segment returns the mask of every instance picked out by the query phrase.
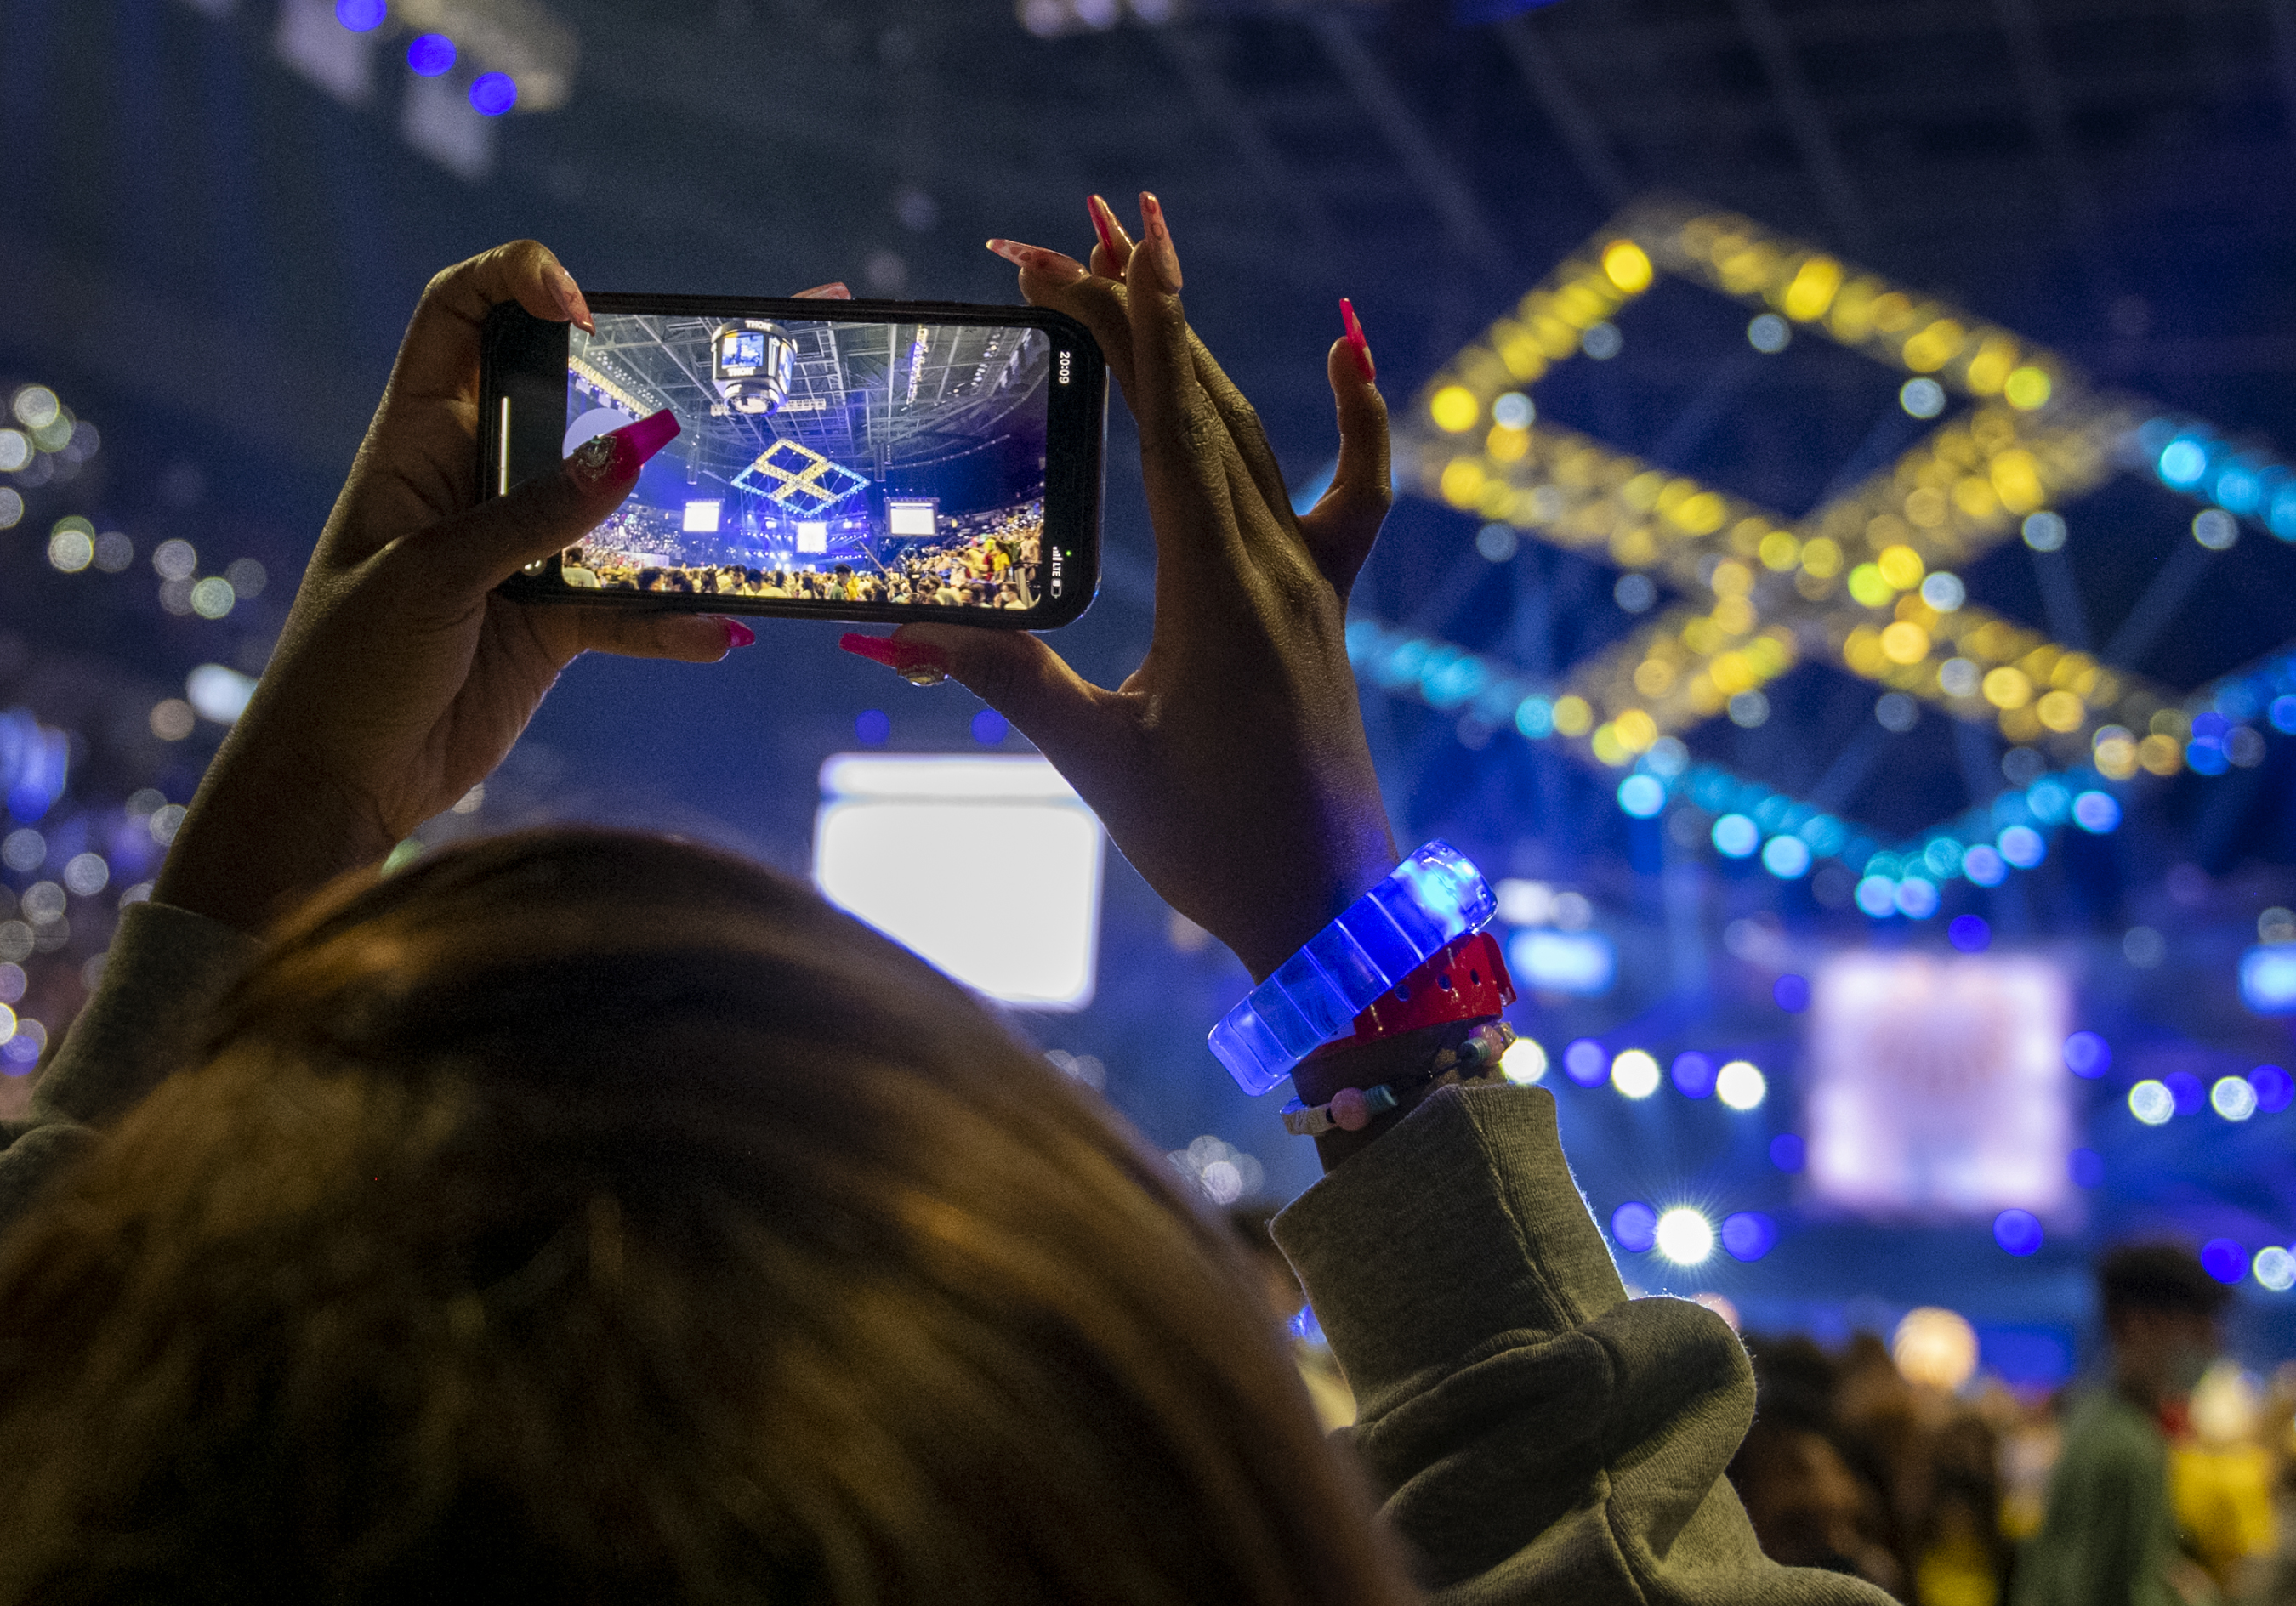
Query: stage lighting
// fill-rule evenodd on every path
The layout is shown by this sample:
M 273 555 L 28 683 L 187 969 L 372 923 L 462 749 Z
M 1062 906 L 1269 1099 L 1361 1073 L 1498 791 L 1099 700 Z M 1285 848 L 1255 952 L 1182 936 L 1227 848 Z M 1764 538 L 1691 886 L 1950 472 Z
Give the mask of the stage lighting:
M 2258 1101 L 2255 1090 L 2246 1077 L 2228 1076 L 2218 1079 L 2210 1089 L 2210 1103 L 2218 1115 L 2228 1121 L 2236 1123 L 2247 1121 L 2258 1110 Z
M 1999 1247 L 2010 1255 L 2020 1258 L 2030 1257 L 2042 1247 L 2045 1236 L 2041 1222 L 2031 1212 L 2020 1209 L 2009 1209 L 1999 1213 L 1993 1225 L 1993 1235 Z
M 18 709 L 0 712 L 0 801 L 17 821 L 28 823 L 38 822 L 64 793 L 68 783 L 70 739 L 66 732 L 40 725 L 29 711 Z
M 1037 757 L 847 755 L 824 763 L 814 848 L 814 875 L 824 896 L 905 944 L 957 979 L 996 999 L 1028 1007 L 1069 1011 L 1088 1004 L 1094 994 L 1104 841 L 1098 822 L 1048 762 Z
M 1663 811 L 1667 799 L 1666 790 L 1662 783 L 1651 775 L 1639 774 L 1629 776 L 1620 784 L 1617 795 L 1619 805 L 1625 813 L 1637 818 L 1650 819 Z
M 1543 1045 L 1528 1037 L 1518 1037 L 1501 1057 L 1501 1070 L 1507 1082 L 1521 1086 L 1535 1085 L 1541 1080 L 1548 1069 L 1548 1058 Z
M 235 724 L 250 701 L 257 684 L 253 678 L 221 664 L 205 664 L 194 669 L 186 679 L 186 699 L 201 717 L 223 725 Z
M 2000 856 L 2008 864 L 2021 869 L 2029 869 L 2038 866 L 2046 857 L 2046 845 L 2039 833 L 2027 826 L 2012 826 L 2001 832 L 1995 842 Z
M 1984 952 L 1990 946 L 1991 929 L 1983 918 L 1973 914 L 1966 914 L 1956 918 L 1949 925 L 1948 930 L 1948 940 L 1957 951 L 1972 954 Z
M 2265 1064 L 2250 1071 L 2248 1079 L 2256 1094 L 2258 1110 L 2266 1113 L 2276 1113 L 2288 1108 L 2292 1098 L 2296 1098 L 2296 1082 L 2286 1070 L 2277 1065 Z
M 1702 1264 L 1710 1258 L 1715 1245 L 1715 1229 L 1707 1217 L 1697 1209 L 1678 1206 L 1660 1215 L 1654 1231 L 1655 1247 L 1661 1257 L 1677 1265 L 1688 1266 Z
M 1582 1087 L 1591 1087 L 1598 1085 L 1607 1077 L 1609 1058 L 1600 1044 L 1591 1039 L 1581 1038 L 1566 1046 L 1563 1055 L 1564 1072 L 1573 1083 Z
M 2296 1285 L 2296 1258 L 2288 1250 L 2276 1245 L 2259 1250 L 2252 1262 L 2251 1272 L 2259 1284 L 2272 1292 L 2285 1292 Z
M 2101 1077 L 2110 1067 L 2112 1057 L 2111 1049 L 2105 1039 L 2095 1032 L 2083 1030 L 2073 1033 L 2065 1039 L 2062 1053 L 2063 1062 L 2073 1074 L 2086 1079 Z
M 443 34 L 427 33 L 417 36 L 409 45 L 406 54 L 408 66 L 414 73 L 426 78 L 439 77 L 451 70 L 457 58 L 457 51 L 454 41 Z
M 2221 1283 L 2234 1284 L 2241 1281 L 2248 1267 L 2249 1258 L 2241 1245 L 2235 1241 L 2226 1238 L 2211 1239 L 2202 1246 L 2200 1257 L 2203 1267 L 2212 1278 Z
M 1791 1174 L 1802 1172 L 1807 1163 L 1807 1142 L 1796 1133 L 1784 1133 L 1774 1138 L 1768 1147 L 1767 1153 L 1775 1169 Z
M 1759 829 L 1752 820 L 1742 814 L 1725 814 L 1717 819 L 1710 832 L 1711 840 L 1718 851 L 1733 859 L 1743 859 L 1754 854 L 1760 843 Z
M 2088 791 L 2078 794 L 2073 802 L 2071 813 L 2075 823 L 2090 834 L 2108 834 L 2117 828 L 2122 817 L 2122 810 L 2118 801 L 2106 792 Z
M 1901 1375 L 1911 1382 L 1928 1386 L 1949 1395 L 1957 1391 L 1974 1375 L 1979 1358 L 1979 1340 L 1975 1330 L 1964 1317 L 1947 1308 L 1930 1307 L 1913 1309 L 1900 1321 L 1891 1339 L 1890 1354 Z
M 1765 1213 L 1749 1211 L 1734 1213 L 1726 1217 L 1721 1225 L 1719 1236 L 1722 1247 L 1732 1258 L 1742 1262 L 1752 1262 L 1763 1258 L 1777 1242 L 1778 1230 L 1775 1222 Z
M 483 73 L 472 83 L 468 96 L 471 104 L 482 114 L 489 117 L 505 115 L 516 106 L 519 88 L 513 79 L 501 72 Z
M 1756 316 L 1748 325 L 1747 337 L 1750 343 L 1755 349 L 1768 356 L 1784 351 L 1791 342 L 1792 336 L 1792 328 L 1785 319 L 1775 314 L 1766 313 Z
M 1611 1216 L 1611 1235 L 1620 1248 L 1634 1253 L 1647 1253 L 1656 1245 L 1659 1215 L 1651 1206 L 1639 1200 L 1632 1200 L 1620 1206 Z
M 1725 1105 L 1736 1111 L 1750 1111 L 1759 1107 L 1766 1099 L 1767 1088 L 1767 1080 L 1762 1072 L 1750 1061 L 1740 1060 L 1725 1063 L 1716 1074 L 1715 1088 L 1717 1095 Z
M 1808 872 L 1813 856 L 1807 843 L 1798 837 L 1781 835 L 1773 838 L 1765 845 L 1761 855 L 1764 866 L 1772 876 L 1784 881 L 1796 880 Z
M 1897 885 L 1894 899 L 1898 911 L 1912 920 L 1924 920 L 1935 914 L 1939 905 L 1939 894 L 1934 883 L 1922 877 L 1909 875 Z
M 1655 1059 L 1645 1051 L 1633 1049 L 1623 1052 L 1613 1060 L 1611 1069 L 1611 1080 L 1617 1091 L 1628 1099 L 1638 1101 L 1647 1098 L 1656 1092 L 1660 1081 L 1660 1069 Z
M 2196 515 L 2192 523 L 2192 533 L 2197 544 L 2210 551 L 2226 551 L 2237 543 L 2240 532 L 2239 521 L 2230 513 L 2217 508 L 2210 508 Z
M 369 32 L 380 27 L 388 17 L 387 0 L 336 0 L 335 15 L 342 27 L 354 32 Z
M 1533 989 L 1589 997 L 1607 994 L 1615 978 L 1616 953 L 1609 939 L 1597 933 L 1530 930 L 1516 932 L 1507 945 L 1508 961 L 1519 982 Z
M 2239 968 L 2239 986 L 2243 1001 L 2252 1012 L 2263 1015 L 2277 1015 L 2296 1012 L 2296 944 L 2276 944 L 2251 946 L 2243 955 Z
M 685 503 L 682 514 L 681 528 L 685 533 L 716 533 L 720 529 L 723 506 L 722 499 L 693 499 Z
M 1897 884 L 1894 879 L 1885 875 L 1874 874 L 1866 876 L 1857 882 L 1854 893 L 1854 900 L 1862 912 L 1877 920 L 1888 917 L 1897 912 Z
M 1808 979 L 1799 974 L 1789 973 L 1779 976 L 1772 986 L 1773 1001 L 1784 1012 L 1797 1014 L 1806 1012 L 1810 1004 L 1812 994 Z

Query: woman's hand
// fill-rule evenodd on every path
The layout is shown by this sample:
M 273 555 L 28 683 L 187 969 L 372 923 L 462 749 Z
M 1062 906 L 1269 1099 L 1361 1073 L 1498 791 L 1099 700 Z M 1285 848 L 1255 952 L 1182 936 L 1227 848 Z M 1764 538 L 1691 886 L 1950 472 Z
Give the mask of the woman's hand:
M 1181 303 L 1182 269 L 1156 198 L 1142 196 L 1146 237 L 1136 248 L 1097 196 L 1092 212 L 1101 242 L 1090 268 L 1056 252 L 996 241 L 991 247 L 1021 266 L 1021 288 L 1029 302 L 1076 316 L 1096 336 L 1138 422 L 1158 557 L 1153 635 L 1141 667 L 1113 692 L 1086 683 L 1034 635 L 941 625 L 911 625 L 861 651 L 900 668 L 940 668 L 1005 715 L 1043 750 L 1100 816 L 1128 858 L 1172 906 L 1219 938 L 1262 978 L 1393 867 L 1397 859 L 1363 728 L 1343 635 L 1348 593 L 1375 540 L 1391 499 L 1387 419 L 1368 348 L 1355 324 L 1327 356 L 1342 440 L 1336 481 L 1312 512 L 1298 517 L 1258 417 L 1190 329 Z
M 339 873 L 376 862 L 418 824 L 455 803 L 504 758 L 561 670 L 584 651 L 711 662 L 752 637 L 739 623 L 709 616 L 522 604 L 495 591 L 526 563 L 576 543 L 623 502 L 645 460 L 678 432 L 665 413 L 584 447 L 559 471 L 481 504 L 476 482 L 480 326 L 494 305 L 514 300 L 535 316 L 589 325 L 589 312 L 570 275 L 538 243 L 500 246 L 441 274 L 428 286 L 405 339 L 390 385 L 305 576 L 269 669 L 205 778 L 155 889 L 156 897 L 250 930 Z

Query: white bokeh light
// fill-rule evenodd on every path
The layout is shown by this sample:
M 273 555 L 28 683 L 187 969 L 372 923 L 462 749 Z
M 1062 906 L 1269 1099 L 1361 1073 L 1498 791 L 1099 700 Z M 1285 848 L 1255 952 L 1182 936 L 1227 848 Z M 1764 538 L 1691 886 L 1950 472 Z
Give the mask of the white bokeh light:
M 1656 1228 L 1656 1248 L 1660 1255 L 1677 1265 L 1692 1266 L 1702 1264 L 1711 1257 L 1715 1241 L 1714 1226 L 1702 1212 L 1685 1206 L 1669 1209 L 1660 1215 Z
M 1715 1087 L 1717 1096 L 1729 1108 L 1742 1111 L 1751 1110 L 1762 1103 L 1767 1094 L 1767 1080 L 1760 1069 L 1749 1061 L 1739 1060 L 1726 1063 L 1717 1074 Z

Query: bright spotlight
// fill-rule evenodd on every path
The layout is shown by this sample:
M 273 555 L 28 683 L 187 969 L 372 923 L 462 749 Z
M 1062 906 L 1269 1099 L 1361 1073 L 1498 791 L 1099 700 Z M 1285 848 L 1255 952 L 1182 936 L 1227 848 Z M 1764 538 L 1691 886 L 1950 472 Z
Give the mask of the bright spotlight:
M 1501 1072 L 1508 1082 L 1517 1085 L 1532 1085 L 1542 1079 L 1548 1068 L 1548 1056 L 1540 1043 L 1527 1037 L 1519 1037 L 1506 1050 L 1501 1059 Z
M 1760 1069 L 1749 1061 L 1740 1060 L 1726 1063 L 1716 1075 L 1716 1094 L 1724 1104 L 1734 1110 L 1746 1111 L 1758 1108 L 1764 1101 L 1767 1094 L 1767 1080 Z
M 2161 1081 L 2148 1078 L 2138 1082 L 2132 1086 L 2128 1096 L 2128 1106 L 2137 1119 L 2147 1126 L 2160 1126 L 2169 1121 L 2176 1112 L 2174 1095 Z
M 1655 1242 L 1659 1254 L 1677 1265 L 1692 1266 L 1702 1264 L 1711 1257 L 1715 1242 L 1715 1233 L 1711 1223 L 1700 1212 L 1684 1206 L 1664 1211 L 1656 1224 Z
M 1974 1373 L 1979 1359 L 1979 1337 L 1967 1319 L 1953 1311 L 1934 1306 L 1914 1309 L 1899 1323 L 1891 1342 L 1891 1355 L 1900 1372 L 1908 1381 L 1929 1386 L 1948 1394 L 1957 1391 Z
M 1638 1049 L 1630 1049 L 1620 1053 L 1611 1061 L 1611 1077 L 1613 1086 L 1622 1095 L 1634 1100 L 1646 1099 L 1658 1089 L 1660 1077 L 1660 1067 L 1652 1054 Z

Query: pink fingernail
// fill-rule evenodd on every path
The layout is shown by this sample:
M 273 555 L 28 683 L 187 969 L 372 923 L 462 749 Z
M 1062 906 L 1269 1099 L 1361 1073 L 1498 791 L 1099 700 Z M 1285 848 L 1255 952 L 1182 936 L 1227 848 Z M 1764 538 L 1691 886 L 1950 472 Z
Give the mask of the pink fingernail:
M 545 274 L 567 318 L 587 332 L 595 334 L 594 323 L 585 297 L 570 273 L 561 265 L 554 261 L 545 265 Z
M 1143 217 L 1154 248 L 1153 255 L 1168 290 L 1176 293 L 1183 288 L 1184 277 L 1166 218 L 1157 197 L 1152 193 L 1143 192 L 1140 198 Z
M 1367 381 L 1375 382 L 1377 376 L 1376 365 L 1360 322 L 1349 299 L 1343 297 L 1341 303 L 1348 342 L 1353 348 Z
M 1078 277 L 1089 276 L 1089 269 L 1063 253 L 999 238 L 987 241 L 987 249 L 1025 270 Z
M 644 465 L 682 432 L 673 411 L 667 408 L 584 444 L 568 459 L 569 471 L 584 491 L 595 491 L 609 483 L 635 479 Z
M 1089 198 L 1088 209 L 1102 248 L 1119 271 L 1128 259 L 1131 249 L 1129 242 L 1123 237 L 1111 209 L 1104 199 L 1096 194 Z
M 754 631 L 741 621 L 729 618 L 722 618 L 721 621 L 726 629 L 728 651 L 750 646 L 755 643 L 756 636 Z
M 921 643 L 872 636 L 857 633 L 845 633 L 838 642 L 841 650 L 885 666 L 921 684 L 931 684 L 947 675 L 947 660 L 938 650 Z

